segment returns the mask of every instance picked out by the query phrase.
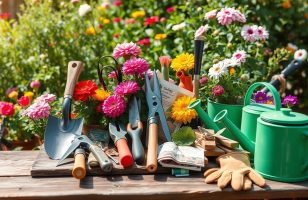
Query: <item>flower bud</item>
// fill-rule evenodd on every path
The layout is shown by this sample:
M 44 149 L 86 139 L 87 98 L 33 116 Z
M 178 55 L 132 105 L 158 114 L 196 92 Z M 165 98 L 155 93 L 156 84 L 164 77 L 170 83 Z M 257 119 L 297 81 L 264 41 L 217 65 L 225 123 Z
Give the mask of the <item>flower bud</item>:
M 30 86 L 31 88 L 36 89 L 40 88 L 41 84 L 39 80 L 33 80 L 32 82 L 31 80 Z

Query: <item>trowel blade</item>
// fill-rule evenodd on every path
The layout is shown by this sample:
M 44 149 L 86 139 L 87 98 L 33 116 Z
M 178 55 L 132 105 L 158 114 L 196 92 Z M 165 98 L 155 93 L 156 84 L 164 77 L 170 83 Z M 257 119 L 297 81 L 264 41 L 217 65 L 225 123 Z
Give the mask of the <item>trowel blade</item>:
M 51 159 L 61 159 L 62 157 L 70 146 L 76 135 L 77 136 L 78 136 L 82 134 L 83 122 L 83 118 L 77 119 L 72 119 L 70 120 L 68 128 L 64 130 L 62 127 L 62 119 L 60 119 L 56 117 L 50 115 L 48 119 L 47 125 L 45 130 L 44 143 L 45 150 L 48 155 Z

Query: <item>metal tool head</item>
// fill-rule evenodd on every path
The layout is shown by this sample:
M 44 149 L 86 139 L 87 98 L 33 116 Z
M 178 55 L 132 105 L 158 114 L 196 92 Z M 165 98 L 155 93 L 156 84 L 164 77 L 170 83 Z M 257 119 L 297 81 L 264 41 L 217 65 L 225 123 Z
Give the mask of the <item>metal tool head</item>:
M 115 144 L 117 140 L 124 138 L 126 138 L 125 136 L 127 132 L 126 131 L 126 126 L 122 123 L 110 122 L 109 125 L 109 130 L 110 136 L 114 142 Z
M 129 107 L 129 122 L 134 130 L 136 128 L 138 127 L 138 123 L 140 120 L 139 104 L 137 100 L 136 96 L 133 95 L 130 100 Z
M 61 165 L 66 158 L 74 152 L 77 147 L 78 147 L 83 143 L 87 145 L 90 145 L 88 146 L 95 144 L 85 135 L 79 135 L 81 136 L 76 136 L 71 142 L 71 144 L 64 154 L 63 155 L 57 164 L 57 166 Z

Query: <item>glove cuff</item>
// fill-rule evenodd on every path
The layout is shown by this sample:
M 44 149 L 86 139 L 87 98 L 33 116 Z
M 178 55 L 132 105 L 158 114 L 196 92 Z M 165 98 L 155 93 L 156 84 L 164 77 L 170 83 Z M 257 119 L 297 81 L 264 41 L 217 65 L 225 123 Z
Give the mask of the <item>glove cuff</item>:
M 219 163 L 221 166 L 227 163 L 224 162 L 230 162 L 228 161 L 232 160 L 239 163 L 239 164 L 242 163 L 246 165 L 244 166 L 250 167 L 249 155 L 245 153 L 241 152 L 231 152 L 233 153 L 228 153 L 220 156 L 216 159 L 217 163 Z

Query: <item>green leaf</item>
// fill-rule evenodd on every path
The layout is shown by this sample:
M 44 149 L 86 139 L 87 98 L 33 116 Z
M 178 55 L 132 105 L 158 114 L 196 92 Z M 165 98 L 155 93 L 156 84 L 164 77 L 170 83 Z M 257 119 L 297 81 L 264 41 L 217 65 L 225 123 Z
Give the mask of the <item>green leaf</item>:
M 185 126 L 181 128 L 172 135 L 173 142 L 178 145 L 187 146 L 192 145 L 194 142 L 196 138 L 196 136 L 194 132 L 191 127 Z

